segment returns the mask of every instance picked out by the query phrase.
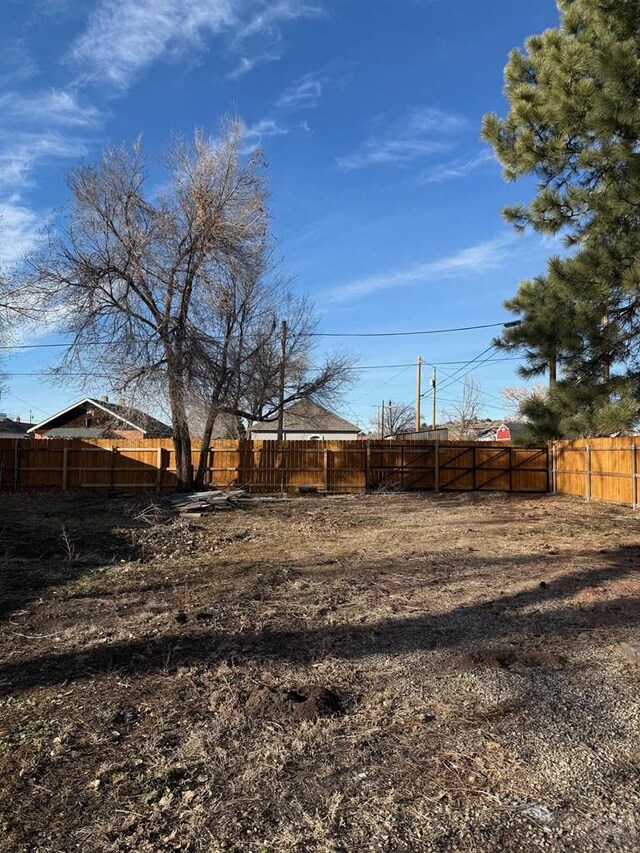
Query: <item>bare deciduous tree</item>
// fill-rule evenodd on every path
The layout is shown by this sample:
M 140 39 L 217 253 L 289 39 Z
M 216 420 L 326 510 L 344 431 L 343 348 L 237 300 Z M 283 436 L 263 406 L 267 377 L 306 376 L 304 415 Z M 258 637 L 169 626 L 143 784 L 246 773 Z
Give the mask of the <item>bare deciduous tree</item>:
M 375 433 L 382 438 L 400 433 L 409 432 L 413 431 L 415 427 L 415 410 L 413 406 L 394 402 L 389 400 L 382 406 L 377 406 L 375 414 L 371 421 Z
M 132 148 L 107 148 L 97 165 L 75 170 L 70 177 L 71 210 L 58 229 L 50 235 L 47 247 L 30 259 L 31 284 L 40 288 L 48 306 L 64 319 L 63 328 L 73 339 L 57 369 L 63 374 L 71 368 L 108 379 L 112 388 L 137 401 L 152 393 L 167 400 L 171 414 L 179 486 L 189 489 L 193 482 L 188 409 L 196 397 L 204 407 L 205 430 L 198 480 L 204 479 L 209 438 L 216 415 L 221 411 L 251 417 L 273 408 L 273 356 L 278 350 L 276 317 L 298 305 L 275 275 L 271 255 L 264 164 L 259 151 L 244 159 L 241 122 L 225 121 L 215 141 L 197 132 L 192 145 L 177 139 L 165 157 L 166 183 L 157 197 L 148 191 L 148 166 L 139 140 Z M 342 358 L 309 377 L 309 364 L 295 392 L 301 394 L 329 388 L 347 377 Z M 309 349 L 308 322 L 291 325 Z M 297 353 L 293 342 L 289 347 L 290 372 Z
M 445 418 L 449 423 L 450 437 L 455 440 L 466 440 L 474 438 L 474 429 L 482 413 L 484 402 L 482 390 L 471 374 L 464 377 L 462 393 L 458 401 L 450 405 L 445 414 Z
M 529 400 L 534 397 L 544 400 L 547 396 L 548 390 L 547 386 L 542 384 L 537 384 L 530 386 L 512 386 L 502 389 L 501 396 L 516 415 L 522 415 L 522 406 Z
M 8 339 L 10 307 L 8 297 L 6 280 L 0 271 L 0 346 L 4 347 L 8 345 Z M 0 400 L 7 389 L 7 374 L 3 371 L 4 351 L 0 349 Z
M 6 360 L 4 355 L 16 341 L 18 325 L 34 318 L 37 312 L 36 307 L 28 291 L 20 282 L 13 270 L 0 269 L 0 348 L 0 395 L 6 392 L 8 385 L 8 376 L 3 369 L 3 364 Z

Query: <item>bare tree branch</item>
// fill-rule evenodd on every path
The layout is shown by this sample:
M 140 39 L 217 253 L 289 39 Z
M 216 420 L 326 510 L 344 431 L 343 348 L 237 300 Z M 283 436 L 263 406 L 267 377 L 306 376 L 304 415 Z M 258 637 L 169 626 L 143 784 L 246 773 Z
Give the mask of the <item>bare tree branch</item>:
M 278 404 L 279 347 L 276 333 L 277 319 L 287 317 L 291 331 L 286 353 L 286 403 L 307 396 L 334 395 L 349 376 L 346 356 L 331 358 L 317 371 L 310 364 L 313 317 L 308 301 L 292 296 L 278 272 L 271 249 L 264 164 L 260 153 L 242 159 L 242 123 L 234 120 L 223 122 L 216 141 L 197 131 L 192 144 L 176 137 L 164 158 L 167 179 L 163 193 L 154 198 L 146 188 L 148 170 L 140 139 L 130 148 L 107 148 L 96 166 L 83 167 L 70 175 L 71 214 L 50 237 L 47 246 L 29 260 L 30 286 L 44 296 L 48 308 L 64 319 L 63 328 L 73 339 L 57 368 L 61 374 L 73 369 L 108 376 L 113 390 L 125 392 L 130 399 L 151 394 L 168 402 L 173 426 L 179 484 L 188 489 L 193 481 L 188 410 L 198 409 L 205 426 L 197 480 L 202 484 L 205 474 L 210 436 L 216 416 L 222 412 L 252 420 L 273 414 Z
M 466 375 L 464 378 L 462 394 L 457 402 L 451 405 L 445 413 L 445 417 L 450 425 L 449 431 L 451 439 L 460 440 L 468 440 L 474 437 L 474 429 L 482 413 L 484 406 L 484 399 L 482 390 L 472 375 Z

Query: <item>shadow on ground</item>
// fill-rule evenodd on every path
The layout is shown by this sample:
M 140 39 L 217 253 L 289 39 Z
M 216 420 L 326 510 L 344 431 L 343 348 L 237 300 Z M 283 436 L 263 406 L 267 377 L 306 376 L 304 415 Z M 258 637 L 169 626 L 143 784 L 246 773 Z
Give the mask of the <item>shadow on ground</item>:
M 0 695 L 90 677 L 115 670 L 141 675 L 159 671 L 172 672 L 177 666 L 194 664 L 213 665 L 224 660 L 231 665 L 240 665 L 247 660 L 286 660 L 304 664 L 318 661 L 328 657 L 355 660 L 375 655 L 390 655 L 433 650 L 447 650 L 467 653 L 494 647 L 521 643 L 523 632 L 541 647 L 547 638 L 571 638 L 584 633 L 613 626 L 622 628 L 637 624 L 640 616 L 640 601 L 632 596 L 588 602 L 572 599 L 581 593 L 599 588 L 605 583 L 635 574 L 638 552 L 636 547 L 622 547 L 604 554 L 597 552 L 598 568 L 556 576 L 551 583 L 532 581 L 530 588 L 511 594 L 504 594 L 476 604 L 456 607 L 446 612 L 393 617 L 372 623 L 320 626 L 309 630 L 213 631 L 206 629 L 176 631 L 162 635 L 86 648 L 80 653 L 47 654 L 0 667 Z M 496 566 L 497 560 L 472 559 L 474 573 Z M 461 570 L 469 568 L 469 558 L 460 558 Z M 539 555 L 531 555 L 531 561 L 539 560 Z
M 133 500 L 114 499 L 103 496 L 70 493 L 64 496 L 54 493 L 48 501 L 40 494 L 5 494 L 0 497 L 0 617 L 5 617 L 41 595 L 46 588 L 62 585 L 121 559 L 137 559 L 138 552 L 129 531 L 141 526 L 128 511 Z

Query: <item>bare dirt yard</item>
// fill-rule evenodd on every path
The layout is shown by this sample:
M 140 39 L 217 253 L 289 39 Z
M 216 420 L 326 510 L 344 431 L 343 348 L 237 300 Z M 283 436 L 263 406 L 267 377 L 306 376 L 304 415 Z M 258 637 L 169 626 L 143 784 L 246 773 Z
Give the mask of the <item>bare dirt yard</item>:
M 151 526 L 136 521 L 131 499 L 50 495 L 3 495 L 0 504 L 0 850 L 7 853 L 218 851 L 286 853 L 294 851 L 636 851 L 640 843 L 640 672 L 618 651 L 620 641 L 640 639 L 640 519 L 631 510 L 568 499 L 491 494 L 389 495 L 297 498 Z

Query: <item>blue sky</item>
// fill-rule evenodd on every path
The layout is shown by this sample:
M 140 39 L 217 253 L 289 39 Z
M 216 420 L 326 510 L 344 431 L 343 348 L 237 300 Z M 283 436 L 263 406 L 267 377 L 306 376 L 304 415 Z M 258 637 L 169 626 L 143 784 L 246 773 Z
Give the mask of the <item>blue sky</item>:
M 518 238 L 500 219 L 503 205 L 529 197 L 531 186 L 507 184 L 479 134 L 482 115 L 491 109 L 503 114 L 502 75 L 509 49 L 521 45 L 526 36 L 558 24 L 554 0 L 354 0 L 4 0 L 0 6 L 0 260 L 9 264 L 31 245 L 39 227 L 67 198 L 65 176 L 74 165 L 95 159 L 105 142 L 130 141 L 142 131 L 149 156 L 158 159 L 172 132 L 191 133 L 195 125 L 214 132 L 221 116 L 237 113 L 245 123 L 248 142 L 262 145 L 268 158 L 274 233 L 295 289 L 309 293 L 319 310 L 324 332 L 408 331 L 492 323 L 510 319 L 501 305 L 523 279 L 542 271 L 554 247 L 534 234 Z M 419 354 L 428 362 L 465 362 L 487 348 L 496 329 L 418 337 L 320 339 L 320 349 L 340 343 L 358 355 L 361 366 L 413 364 Z M 45 378 L 14 375 L 42 371 L 51 363 L 55 350 L 37 349 L 13 353 L 6 370 L 14 374 L 0 408 L 26 418 L 32 409 L 37 420 L 78 398 L 78 388 L 54 386 Z M 347 418 L 368 422 L 381 398 L 411 403 L 415 387 L 414 367 L 363 370 L 340 410 Z M 485 391 L 486 416 L 503 416 L 499 389 L 519 382 L 513 360 L 480 365 L 473 375 Z M 461 383 L 445 379 L 457 366 L 441 364 L 442 408 L 459 395 Z M 25 342 L 56 342 L 51 333 Z

